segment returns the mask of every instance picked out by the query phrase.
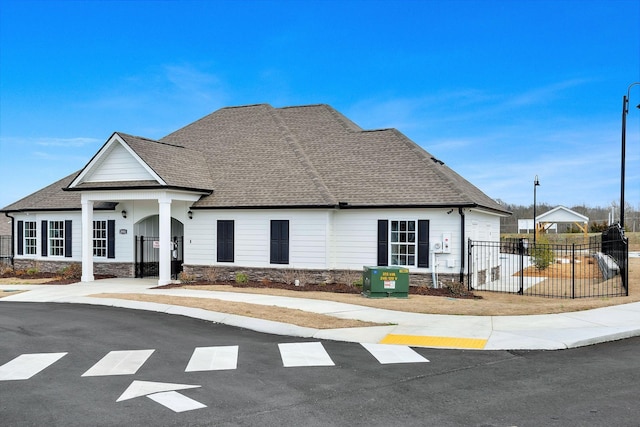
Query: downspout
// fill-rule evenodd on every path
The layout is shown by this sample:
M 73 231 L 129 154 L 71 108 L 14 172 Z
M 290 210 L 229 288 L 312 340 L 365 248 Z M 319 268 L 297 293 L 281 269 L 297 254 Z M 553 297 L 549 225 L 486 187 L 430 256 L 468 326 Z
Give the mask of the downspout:
M 10 216 L 8 212 L 5 212 L 5 216 L 9 218 L 11 218 L 11 265 L 13 269 L 14 267 L 14 261 L 15 255 L 14 250 L 15 244 L 14 240 L 15 226 L 15 218 L 11 216 Z
M 437 289 L 438 288 L 437 275 L 436 268 L 437 270 L 437 260 L 435 252 L 433 250 L 431 251 L 432 257 L 432 269 L 431 267 L 432 273 L 432 280 L 433 288 Z
M 460 275 L 459 277 L 460 283 L 464 283 L 465 257 L 466 259 L 465 242 L 466 244 L 465 229 L 465 216 L 463 208 L 459 207 L 459 213 L 461 218 L 460 229 L 460 234 L 461 238 L 460 243 L 461 251 L 460 253 L 461 257 L 460 268 Z

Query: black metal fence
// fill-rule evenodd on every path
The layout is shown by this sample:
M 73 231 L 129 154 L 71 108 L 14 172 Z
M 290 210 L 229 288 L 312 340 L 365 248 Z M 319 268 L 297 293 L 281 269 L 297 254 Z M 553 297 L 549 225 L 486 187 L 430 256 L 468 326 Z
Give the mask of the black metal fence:
M 12 247 L 11 249 L 12 240 L 11 235 L 2 235 L 0 238 L 0 264 L 4 263 L 5 264 L 12 264 Z
M 583 244 L 552 244 L 538 243 L 534 244 L 526 239 L 514 239 L 492 242 L 469 241 L 468 261 L 469 271 L 468 286 L 470 290 L 518 293 L 524 295 L 558 298 L 578 298 L 628 295 L 628 242 L 621 231 L 612 227 L 600 236 L 591 237 Z
M 155 277 L 159 277 L 159 258 L 158 237 L 139 236 L 135 236 L 135 261 L 134 265 L 136 278 Z M 171 250 L 172 251 L 171 274 L 174 279 L 177 279 L 178 275 L 182 270 L 184 250 L 183 243 L 183 237 L 174 237 L 172 240 L 173 244 Z

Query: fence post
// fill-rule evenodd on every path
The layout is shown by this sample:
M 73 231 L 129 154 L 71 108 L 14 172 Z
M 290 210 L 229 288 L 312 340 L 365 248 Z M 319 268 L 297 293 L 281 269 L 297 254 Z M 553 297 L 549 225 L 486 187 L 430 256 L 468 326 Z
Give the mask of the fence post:
M 473 290 L 473 266 L 472 262 L 473 242 L 469 237 L 467 246 L 468 250 L 467 271 L 467 290 L 469 291 Z
M 518 249 L 519 253 L 519 264 L 520 278 L 519 289 L 518 294 L 523 295 L 524 295 L 524 291 L 523 287 L 524 283 L 524 254 L 525 250 L 524 245 L 524 238 L 520 238 L 519 241 Z
M 572 264 L 572 294 L 571 298 L 575 300 L 575 266 L 576 262 L 575 253 L 575 243 L 573 243 L 572 246 L 572 258 L 571 256 Z

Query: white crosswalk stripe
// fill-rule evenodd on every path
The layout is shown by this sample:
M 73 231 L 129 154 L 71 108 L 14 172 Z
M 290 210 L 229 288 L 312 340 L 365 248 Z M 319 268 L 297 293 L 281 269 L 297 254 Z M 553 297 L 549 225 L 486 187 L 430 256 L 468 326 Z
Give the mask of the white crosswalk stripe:
M 150 348 L 145 350 L 111 351 L 84 373 L 81 377 L 109 376 L 114 375 L 133 375 L 144 365 L 155 350 Z M 229 370 L 234 370 L 238 368 L 239 346 L 227 346 L 195 347 L 184 372 L 199 372 Z M 300 343 L 282 343 L 278 344 L 282 365 L 288 367 L 336 366 L 321 342 L 302 342 Z M 58 361 L 69 353 L 45 353 L 23 354 L 0 366 L 0 381 L 23 380 L 29 379 Z M 401 345 L 377 344 L 362 343 L 361 346 L 365 349 L 381 364 L 423 363 L 429 361 L 410 347 Z
M 106 355 L 81 376 L 85 377 L 98 376 L 123 375 L 128 375 L 135 374 L 151 355 L 155 351 L 153 349 L 149 350 L 114 351 L 112 351 Z
M 303 343 L 290 343 L 278 344 L 280 351 L 283 364 L 286 367 L 294 367 L 327 366 L 334 366 L 334 363 L 320 342 L 305 342 Z
M 0 381 L 19 380 L 24 380 L 29 379 L 59 360 L 67 354 L 65 351 L 61 353 L 47 353 L 23 354 L 6 363 L 0 367 Z
M 415 363 L 428 362 L 430 361 L 420 355 L 411 348 L 407 346 L 399 345 L 378 344 L 360 343 L 366 349 L 382 364 L 409 363 Z
M 199 347 L 195 349 L 189 362 L 184 372 L 210 371 L 217 370 L 232 370 L 237 368 L 238 352 L 239 346 Z

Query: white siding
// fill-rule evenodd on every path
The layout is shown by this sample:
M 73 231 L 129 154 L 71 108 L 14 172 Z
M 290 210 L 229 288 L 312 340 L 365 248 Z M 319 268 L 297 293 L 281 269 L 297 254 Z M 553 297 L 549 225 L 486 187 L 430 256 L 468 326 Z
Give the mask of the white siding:
M 234 262 L 223 264 L 250 267 L 296 268 L 317 269 L 327 268 L 328 237 L 327 232 L 329 211 L 303 210 L 278 211 L 274 210 L 210 210 L 212 211 L 196 210 L 193 214 L 193 219 L 187 221 L 185 225 L 185 263 L 200 265 L 216 265 L 217 227 L 217 220 L 234 220 Z M 270 220 L 289 220 L 289 265 L 270 264 Z
M 234 220 L 234 263 L 220 263 L 233 266 L 260 268 L 344 269 L 361 270 L 363 266 L 377 265 L 377 220 L 429 220 L 429 242 L 442 241 L 443 233 L 450 235 L 450 253 L 430 254 L 430 268 L 410 268 L 416 272 L 432 272 L 435 266 L 438 273 L 458 273 L 467 249 L 461 247 L 461 218 L 457 209 L 390 209 L 378 210 L 356 209 L 330 210 L 194 210 L 192 219 L 187 218 L 190 202 L 173 202 L 172 207 L 172 217 L 184 224 L 184 259 L 186 264 L 199 265 L 216 265 L 217 220 Z M 158 203 L 154 200 L 142 201 L 128 201 L 119 203 L 115 212 L 94 211 L 94 220 L 115 220 L 116 259 L 94 258 L 95 262 L 133 262 L 134 237 L 140 231 L 136 225 L 147 218 L 158 214 Z M 81 262 L 81 212 L 55 212 L 32 214 L 15 214 L 16 221 L 37 221 L 38 256 L 20 256 L 24 258 L 41 259 L 40 237 L 42 220 L 73 220 L 73 258 L 47 257 L 70 261 Z M 465 209 L 465 239 L 498 241 L 500 234 L 499 216 Z M 270 220 L 289 220 L 289 265 L 270 264 Z M 127 218 L 122 217 L 121 210 L 127 210 Z
M 154 180 L 151 174 L 120 144 L 117 142 L 101 162 L 89 175 L 84 178 L 83 182 L 127 181 L 146 180 Z
M 459 271 L 460 261 L 460 227 L 461 221 L 457 209 L 448 214 L 449 209 L 414 209 L 357 210 L 352 210 L 340 210 L 335 213 L 333 227 L 333 242 L 334 262 L 331 268 L 340 269 L 353 269 L 360 270 L 364 266 L 377 265 L 377 228 L 378 220 L 429 220 L 429 236 L 430 242 L 441 241 L 443 233 L 451 234 L 450 253 L 436 255 L 436 260 L 439 272 L 451 273 Z M 432 269 L 412 267 L 410 271 L 427 272 Z M 430 258 L 430 266 L 434 258 Z
M 50 213 L 14 214 L 15 221 L 14 236 L 14 252 L 17 259 L 26 259 L 58 261 L 68 261 L 81 262 L 81 212 L 52 212 Z M 43 221 L 67 221 L 72 220 L 72 257 L 68 258 L 63 256 L 50 256 L 42 257 L 42 248 L 41 244 L 42 230 L 41 225 Z M 23 237 L 17 235 L 17 224 L 19 220 L 26 221 L 36 221 L 37 251 L 37 255 L 17 255 L 17 251 L 18 239 Z
M 216 265 L 216 220 L 234 220 L 234 263 L 224 264 L 247 267 L 267 268 L 349 269 L 360 270 L 364 265 L 377 265 L 377 225 L 379 219 L 396 220 L 429 220 L 429 242 L 441 241 L 446 233 L 450 238 L 449 252 L 445 253 L 429 254 L 430 268 L 410 268 L 416 272 L 432 272 L 435 265 L 438 273 L 458 274 L 467 250 L 461 246 L 461 217 L 457 209 L 396 209 L 374 210 L 345 209 L 341 210 L 290 210 L 286 211 L 266 210 L 194 210 L 193 219 L 185 221 L 185 263 L 197 265 Z M 290 265 L 272 265 L 269 261 L 270 220 L 289 220 L 290 234 Z M 467 238 L 482 229 L 488 238 L 499 239 L 499 216 L 465 210 Z M 476 225 L 482 221 L 482 228 Z

